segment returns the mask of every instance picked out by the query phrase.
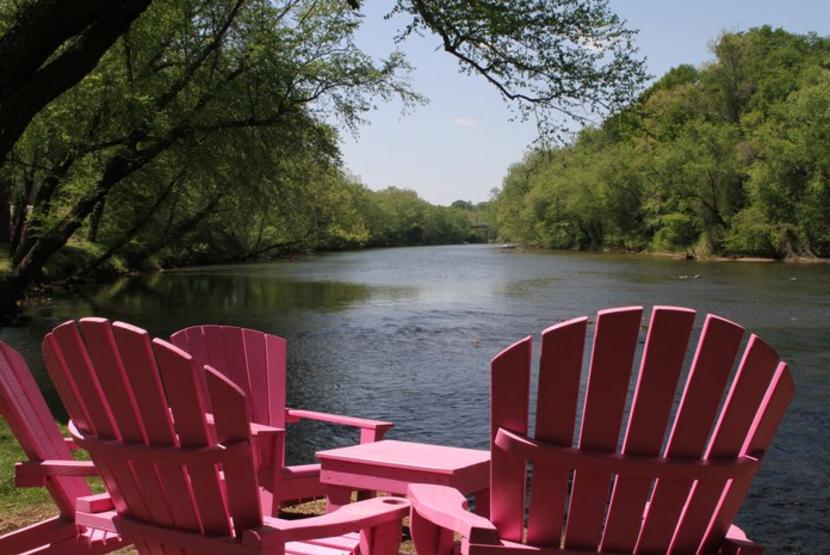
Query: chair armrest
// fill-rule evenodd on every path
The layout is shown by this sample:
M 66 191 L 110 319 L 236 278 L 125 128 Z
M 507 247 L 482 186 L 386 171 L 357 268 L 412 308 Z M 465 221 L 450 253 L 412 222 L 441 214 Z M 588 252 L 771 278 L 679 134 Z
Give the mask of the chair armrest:
M 46 460 L 42 461 L 35 461 L 19 462 L 15 464 L 15 487 L 39 487 L 45 485 L 47 478 L 59 476 L 80 477 L 98 476 L 98 472 L 92 461 L 60 460 Z
M 100 493 L 76 498 L 76 510 L 85 513 L 100 513 L 114 510 L 114 506 L 109 493 Z
M 286 422 L 297 422 L 302 419 L 319 421 L 361 429 L 361 435 L 360 442 L 363 443 L 381 440 L 387 431 L 395 425 L 391 422 L 374 420 L 307 410 L 286 408 Z
M 72 451 L 74 451 L 81 450 L 80 446 L 77 445 L 72 437 L 64 437 L 63 439 L 67 447 Z
M 260 464 L 265 467 L 270 467 L 272 466 L 281 467 L 283 464 L 282 458 L 285 439 L 285 429 L 268 425 L 250 422 L 250 431 L 253 442 L 260 456 Z M 206 422 L 211 428 L 215 429 L 215 416 L 211 413 L 206 413 Z
M 487 519 L 468 511 L 466 498 L 457 490 L 451 487 L 425 484 L 410 484 L 407 489 L 407 497 L 412 506 L 412 521 L 422 520 L 458 534 L 473 544 L 494 545 L 499 543 L 496 526 Z M 416 543 L 419 538 L 415 537 Z
M 726 555 L 763 555 L 763 548 L 759 545 L 751 541 L 741 529 L 732 524 L 728 530 L 719 553 Z
M 275 546 L 286 542 L 336 536 L 369 528 L 403 519 L 409 512 L 410 505 L 405 499 L 390 497 L 379 497 L 349 504 L 329 513 L 318 516 L 294 520 L 264 517 L 262 527 L 244 531 L 242 541 L 244 545 L 259 547 Z
M 253 443 L 256 447 L 259 454 L 259 459 L 261 467 L 274 469 L 275 477 L 284 464 L 285 429 L 254 423 L 250 423 L 250 429 Z
M 255 437 L 259 435 L 278 435 L 286 433 L 284 428 L 252 422 L 250 422 L 250 429 L 251 435 Z M 206 413 L 206 422 L 209 427 L 215 428 L 215 416 L 211 413 Z

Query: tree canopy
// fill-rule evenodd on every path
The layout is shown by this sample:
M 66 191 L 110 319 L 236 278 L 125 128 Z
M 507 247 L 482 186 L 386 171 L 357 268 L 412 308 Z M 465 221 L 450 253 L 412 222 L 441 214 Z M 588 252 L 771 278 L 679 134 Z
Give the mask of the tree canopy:
M 766 26 L 744 32 L 723 34 L 713 45 L 714 61 L 697 68 L 687 65 L 676 67 L 656 81 L 630 107 L 606 120 L 601 126 L 585 129 L 569 147 L 534 151 L 510 169 L 497 200 L 499 228 L 506 239 L 559 248 L 635 250 L 671 250 L 697 254 L 776 257 L 807 256 L 830 257 L 830 118 L 830 39 L 813 35 L 797 35 Z

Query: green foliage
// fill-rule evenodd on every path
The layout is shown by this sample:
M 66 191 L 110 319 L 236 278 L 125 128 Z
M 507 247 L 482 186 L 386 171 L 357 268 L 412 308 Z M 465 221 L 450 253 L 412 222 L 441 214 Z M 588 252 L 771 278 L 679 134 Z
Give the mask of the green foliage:
M 606 0 L 443 0 L 439 2 L 423 0 L 397 0 L 392 14 L 408 14 L 413 20 L 397 35 L 399 41 L 411 34 L 434 33 L 440 38 L 442 49 L 457 58 L 461 72 L 482 76 L 511 102 L 519 117 L 536 121 L 544 136 L 557 135 L 567 126 L 562 123 L 562 115 L 580 122 L 588 121 L 585 114 L 613 112 L 630 101 L 646 79 L 643 60 L 639 58 L 634 42 L 635 31 L 627 28 L 624 21 L 611 11 Z
M 370 246 L 426 245 L 435 244 L 469 242 L 480 240 L 472 229 L 474 210 L 471 202 L 460 206 L 457 201 L 450 207 L 434 206 L 419 198 L 414 191 L 390 187 L 377 192 L 372 192 L 364 189 L 363 203 L 358 210 L 362 213 L 369 235 L 361 245 Z
M 97 257 L 101 255 L 104 250 L 102 246 L 85 241 L 73 241 L 66 244 L 52 256 L 43 269 L 44 278 L 49 281 L 62 280 L 73 276 L 78 268 L 84 267 Z M 125 273 L 128 269 L 123 259 L 119 257 L 111 257 L 106 262 L 96 269 L 96 277 L 103 278 L 111 277 Z
M 41 112 L 15 147 L 11 162 L 3 166 L 2 182 L 11 184 L 20 232 L 13 244 L 12 266 L 17 277 L 33 274 L 46 280 L 172 265 L 244 260 L 281 253 L 283 247 L 330 248 L 369 242 L 368 232 L 351 199 L 355 191 L 342 176 L 334 119 L 347 128 L 356 126 L 377 99 L 400 98 L 407 107 L 422 100 L 407 84 L 408 64 L 397 51 L 378 61 L 356 47 L 352 38 L 362 18 L 341 0 L 313 1 L 222 0 L 169 2 L 156 0 L 83 81 Z
M 657 248 L 668 250 L 676 250 L 681 249 L 687 252 L 695 245 L 700 236 L 700 231 L 695 220 L 689 214 L 681 213 L 669 213 L 659 217 L 660 223 L 654 237 L 654 243 Z
M 558 248 L 641 250 L 649 248 L 720 255 L 787 256 L 830 256 L 830 40 L 812 35 L 801 36 L 765 27 L 742 33 L 723 34 L 714 46 L 715 60 L 699 69 L 684 65 L 670 70 L 624 111 L 607 120 L 602 127 L 584 130 L 571 145 L 560 149 L 532 153 L 510 169 L 496 203 L 499 228 L 504 238 Z

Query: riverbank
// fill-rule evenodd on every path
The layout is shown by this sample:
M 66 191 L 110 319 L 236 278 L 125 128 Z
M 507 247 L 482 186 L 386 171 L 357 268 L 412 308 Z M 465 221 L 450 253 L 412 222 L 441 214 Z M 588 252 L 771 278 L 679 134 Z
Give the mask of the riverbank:
M 746 256 L 723 256 L 705 255 L 701 256 L 689 255 L 673 252 L 643 252 L 636 254 L 641 254 L 649 256 L 668 257 L 678 260 L 683 260 L 703 262 L 740 262 L 763 263 L 782 263 L 805 264 L 830 264 L 830 258 L 799 256 L 788 257 L 781 259 L 768 257 Z
M 540 247 L 530 244 L 515 244 L 509 243 L 510 247 L 505 249 L 505 244 L 495 243 L 493 245 L 501 248 L 506 252 L 556 252 L 576 254 L 582 253 L 591 254 L 625 255 L 661 258 L 668 258 L 674 260 L 694 262 L 728 262 L 761 263 L 808 264 L 830 264 L 830 258 L 803 256 L 791 256 L 780 259 L 771 257 L 698 255 L 668 251 L 641 251 L 619 250 L 584 250 L 552 249 Z

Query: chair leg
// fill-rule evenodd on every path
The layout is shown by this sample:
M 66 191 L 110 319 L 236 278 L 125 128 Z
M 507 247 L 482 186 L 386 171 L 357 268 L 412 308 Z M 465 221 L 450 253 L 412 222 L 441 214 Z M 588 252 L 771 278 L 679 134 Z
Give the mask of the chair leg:
M 327 488 L 327 512 L 330 512 L 351 502 L 351 497 L 352 489 L 347 487 L 329 485 Z
M 397 555 L 401 543 L 402 531 L 402 521 L 398 519 L 378 525 L 372 528 L 366 530 L 362 530 L 360 534 L 360 551 L 361 555 Z

